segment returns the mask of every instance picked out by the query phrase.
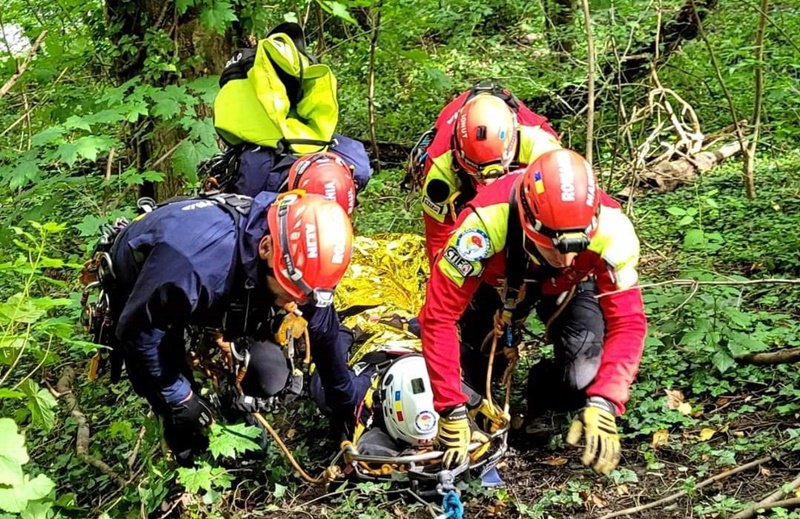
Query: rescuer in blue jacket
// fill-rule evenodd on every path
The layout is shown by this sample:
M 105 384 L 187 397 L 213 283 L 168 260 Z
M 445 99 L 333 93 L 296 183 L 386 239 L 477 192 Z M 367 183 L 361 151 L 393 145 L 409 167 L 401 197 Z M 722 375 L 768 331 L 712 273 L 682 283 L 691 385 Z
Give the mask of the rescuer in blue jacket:
M 193 453 L 204 446 L 203 428 L 213 419 L 207 402 L 197 393 L 185 355 L 184 332 L 185 325 L 226 329 L 233 322 L 246 322 L 236 336 L 266 337 L 270 319 L 277 307 L 296 301 L 308 322 L 312 354 L 329 404 L 336 415 L 351 416 L 356 403 L 369 384 L 368 377 L 356 378 L 346 366 L 350 335 L 342 331 L 332 301 L 334 289 L 349 265 L 352 246 L 352 227 L 343 207 L 318 195 L 292 192 L 279 196 L 265 192 L 253 199 L 229 195 L 172 202 L 148 212 L 124 229 L 111 249 L 115 276 L 111 298 L 116 325 L 115 334 L 122 351 L 130 381 L 138 394 L 145 397 L 164 423 L 165 439 L 180 463 L 190 463 Z M 264 391 L 280 391 L 289 380 L 290 370 L 281 364 L 284 360 L 280 347 L 266 340 L 251 345 L 252 355 L 275 359 L 278 369 L 257 382 Z M 248 309 L 237 318 L 234 308 Z

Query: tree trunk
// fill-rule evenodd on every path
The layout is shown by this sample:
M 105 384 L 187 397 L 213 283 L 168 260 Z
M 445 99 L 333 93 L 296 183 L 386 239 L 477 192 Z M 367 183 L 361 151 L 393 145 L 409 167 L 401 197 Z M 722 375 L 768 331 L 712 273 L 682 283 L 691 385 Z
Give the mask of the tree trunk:
M 156 77 L 144 77 L 145 81 L 158 86 L 162 86 L 196 78 L 204 75 L 220 73 L 235 48 L 245 45 L 239 24 L 234 24 L 222 34 L 217 34 L 201 26 L 197 9 L 190 9 L 182 15 L 178 15 L 174 1 L 147 0 L 134 2 L 127 0 L 106 0 L 106 17 L 109 36 L 119 49 L 134 49 L 127 52 L 121 52 L 112 66 L 112 73 L 119 84 L 143 73 L 148 55 L 148 43 L 155 32 L 159 31 L 172 42 L 171 56 L 163 56 L 176 62 L 177 72 L 165 72 Z M 164 181 L 158 184 L 146 183 L 141 186 L 140 195 L 163 199 L 179 193 L 184 185 L 184 180 L 174 172 L 171 160 L 159 160 L 176 147 L 187 136 L 183 130 L 162 124 L 156 124 L 146 137 L 136 141 L 133 151 L 138 167 L 158 162 L 157 169 L 165 175 Z M 211 107 L 199 106 L 200 115 L 211 114 Z M 153 120 L 144 124 L 154 125 Z

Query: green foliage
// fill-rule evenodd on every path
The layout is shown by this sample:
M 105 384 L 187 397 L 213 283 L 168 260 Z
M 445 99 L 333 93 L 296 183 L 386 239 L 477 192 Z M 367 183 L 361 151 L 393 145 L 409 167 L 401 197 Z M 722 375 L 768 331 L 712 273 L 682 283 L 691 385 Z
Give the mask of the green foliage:
M 221 457 L 235 458 L 240 454 L 252 451 L 256 451 L 260 449 L 259 445 L 254 441 L 261 435 L 261 431 L 258 427 L 250 426 L 245 424 L 223 425 L 215 423 L 210 427 L 209 445 L 209 449 L 214 459 Z
M 28 463 L 29 459 L 24 443 L 24 437 L 18 433 L 16 424 L 10 418 L 0 418 L 0 510 L 12 513 L 20 513 L 25 517 L 47 517 L 48 510 L 52 507 L 54 484 L 48 477 L 42 474 L 33 477 L 23 472 L 22 466 Z

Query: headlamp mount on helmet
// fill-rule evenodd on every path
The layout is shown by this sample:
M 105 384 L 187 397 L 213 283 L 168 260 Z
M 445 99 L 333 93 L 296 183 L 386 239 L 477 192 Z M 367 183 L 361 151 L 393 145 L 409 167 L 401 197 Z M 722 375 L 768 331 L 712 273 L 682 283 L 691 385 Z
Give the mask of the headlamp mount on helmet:
M 523 186 L 521 190 L 521 196 L 519 197 L 526 221 L 530 230 L 548 238 L 552 241 L 553 247 L 563 254 L 572 253 L 579 253 L 585 251 L 589 246 L 591 241 L 590 237 L 597 225 L 597 212 L 599 212 L 599 206 L 589 225 L 585 228 L 571 229 L 562 229 L 558 230 L 550 228 L 537 219 L 530 207 L 526 191 L 527 187 Z

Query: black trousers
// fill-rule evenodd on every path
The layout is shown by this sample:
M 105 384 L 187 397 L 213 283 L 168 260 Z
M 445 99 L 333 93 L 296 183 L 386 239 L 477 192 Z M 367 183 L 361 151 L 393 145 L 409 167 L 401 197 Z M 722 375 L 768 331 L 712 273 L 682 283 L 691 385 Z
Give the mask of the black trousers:
M 554 347 L 554 359 L 541 359 L 528 371 L 527 393 L 528 415 L 537 415 L 547 409 L 561 411 L 577 409 L 585 403 L 585 390 L 595 378 L 601 362 L 605 329 L 603 316 L 597 298 L 597 289 L 594 281 L 586 281 L 576 286 L 576 293 L 550 325 L 548 335 Z M 494 315 L 498 308 L 502 308 L 501 298 L 495 289 L 487 285 L 481 285 L 469 307 L 460 320 L 462 369 L 465 381 L 479 392 L 484 393 L 490 339 L 484 345 L 484 340 L 494 327 Z M 560 306 L 559 296 L 541 295 L 536 285 L 529 285 L 527 298 L 519 306 L 515 319 L 525 319 L 534 308 L 542 322 L 547 323 Z M 501 376 L 507 364 L 503 354 L 495 356 L 493 368 L 493 378 Z M 506 343 L 505 338 L 499 338 L 498 351 Z M 517 342 L 520 338 L 516 337 L 511 342 Z

